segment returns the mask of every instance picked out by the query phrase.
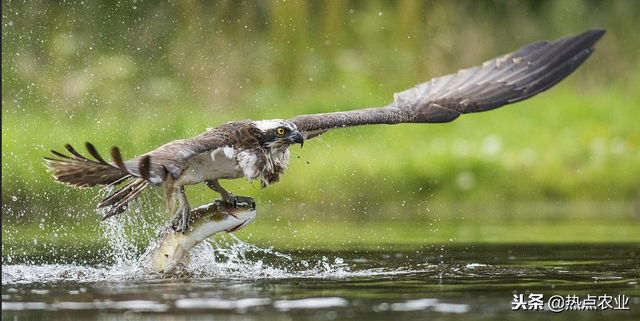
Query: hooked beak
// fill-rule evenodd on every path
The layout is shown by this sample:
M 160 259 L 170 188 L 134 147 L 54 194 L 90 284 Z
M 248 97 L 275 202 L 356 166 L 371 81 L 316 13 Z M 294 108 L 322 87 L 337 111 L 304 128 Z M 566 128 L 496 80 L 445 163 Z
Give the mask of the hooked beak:
M 295 134 L 289 137 L 289 141 L 292 143 L 298 143 L 301 145 L 301 149 L 303 147 L 304 143 L 304 138 L 302 134 L 298 132 L 295 133 Z

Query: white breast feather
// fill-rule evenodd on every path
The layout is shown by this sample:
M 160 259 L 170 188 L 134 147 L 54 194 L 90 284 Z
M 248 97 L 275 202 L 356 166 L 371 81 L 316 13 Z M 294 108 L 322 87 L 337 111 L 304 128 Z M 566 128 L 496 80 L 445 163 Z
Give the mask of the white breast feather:
M 237 156 L 238 163 L 244 174 L 248 180 L 254 179 L 259 176 L 260 170 L 257 166 L 258 159 L 258 155 L 254 151 L 250 150 L 243 150 L 238 153 Z
M 271 157 L 269 157 L 271 165 L 272 170 L 273 170 L 277 167 L 281 167 L 285 169 L 287 169 L 290 156 L 289 150 L 285 148 L 284 150 L 280 149 L 272 149 L 271 152 Z
M 233 159 L 235 156 L 235 150 L 233 148 L 229 147 L 225 147 L 223 150 L 225 155 L 228 159 Z
M 263 149 L 246 150 L 238 152 L 237 155 L 238 164 L 249 181 L 259 177 L 264 181 L 265 179 L 264 175 L 275 171 L 276 167 L 287 168 L 290 157 L 290 152 L 286 149 L 271 149 L 265 153 Z M 264 158 L 264 167 L 260 168 L 258 165 L 260 158 Z
M 215 161 L 217 156 L 222 155 L 229 159 L 233 159 L 235 156 L 235 151 L 232 147 L 226 146 L 224 147 L 218 148 L 212 151 L 211 153 L 211 157 L 213 161 Z

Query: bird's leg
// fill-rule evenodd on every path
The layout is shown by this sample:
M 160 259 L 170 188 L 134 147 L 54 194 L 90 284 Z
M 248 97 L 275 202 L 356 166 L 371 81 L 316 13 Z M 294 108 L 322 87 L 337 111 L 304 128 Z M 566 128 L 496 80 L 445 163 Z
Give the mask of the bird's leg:
M 164 192 L 167 209 L 170 215 L 173 215 L 170 222 L 174 230 L 177 230 L 179 224 L 182 217 L 182 212 L 175 212 L 175 200 L 174 196 L 176 193 L 177 188 L 173 186 L 174 180 L 171 175 L 168 175 L 165 184 L 165 190 Z
M 178 198 L 179 207 L 175 213 L 171 221 L 172 226 L 175 231 L 185 233 L 189 226 L 189 221 L 191 217 L 191 213 L 190 206 L 186 197 L 183 186 L 175 189 L 173 195 L 173 196 Z
M 174 213 L 175 205 L 175 200 L 173 196 L 175 192 L 174 189 L 175 191 L 174 185 L 173 187 L 174 180 L 171 175 L 168 175 L 168 176 L 165 183 L 165 192 L 164 190 L 166 205 L 169 213 L 172 214 Z
M 180 210 L 182 210 L 182 223 L 181 230 L 183 234 L 186 232 L 189 226 L 189 222 L 191 218 L 191 212 L 190 205 L 187 198 L 183 188 L 181 188 L 179 198 Z
M 207 186 L 221 195 L 223 199 L 226 203 L 231 205 L 235 208 L 237 205 L 238 201 L 238 197 L 232 193 L 223 188 L 219 183 L 218 180 L 206 180 L 205 183 Z

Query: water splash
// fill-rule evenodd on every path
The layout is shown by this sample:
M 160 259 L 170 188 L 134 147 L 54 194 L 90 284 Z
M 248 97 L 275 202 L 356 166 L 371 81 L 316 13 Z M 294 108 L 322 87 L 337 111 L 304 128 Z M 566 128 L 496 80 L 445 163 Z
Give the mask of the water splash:
M 122 217 L 117 217 L 107 220 L 100 224 L 103 236 L 107 241 L 109 246 L 106 255 L 115 260 L 115 266 L 127 266 L 133 262 L 135 258 L 137 248 L 133 240 L 127 236 L 125 229 L 127 216 L 120 216 Z
M 161 230 L 167 229 L 164 225 L 167 217 L 160 211 L 148 211 L 149 205 L 143 203 L 129 209 L 130 214 L 113 217 L 101 223 L 99 229 L 109 246 L 95 254 L 99 263 L 91 265 L 84 260 L 57 260 L 50 262 L 56 264 L 20 264 L 3 266 L 2 277 L 3 284 L 11 284 L 40 282 L 44 283 L 64 281 L 89 282 L 119 282 L 131 280 L 142 280 L 176 278 L 209 278 L 244 279 L 306 277 L 315 278 L 336 278 L 410 273 L 431 267 L 417 266 L 413 269 L 405 267 L 371 267 L 371 262 L 365 260 L 361 262 L 365 268 L 356 268 L 357 262 L 346 263 L 343 258 L 329 254 L 294 255 L 277 251 L 272 247 L 265 248 L 245 242 L 232 234 L 221 233 L 209 238 L 195 247 L 190 251 L 191 257 L 189 264 L 170 274 L 153 272 L 144 268 L 146 263 L 144 249 L 150 250 L 150 245 Z M 141 208 L 146 208 L 145 215 L 140 215 Z
M 437 269 L 437 265 L 424 263 L 413 267 L 371 267 L 371 262 L 354 260 L 348 264 L 341 257 L 332 257 L 327 254 L 315 254 L 302 257 L 277 251 L 272 248 L 264 248 L 245 242 L 231 234 L 219 234 L 201 243 L 191 250 L 191 260 L 188 265 L 170 274 L 151 272 L 142 267 L 144 254 L 140 252 L 132 240 L 126 237 L 125 229 L 130 225 L 125 218 L 104 224 L 104 234 L 114 239 L 110 245 L 109 254 L 118 257 L 114 264 L 90 266 L 79 264 L 44 264 L 38 265 L 28 264 L 6 265 L 2 268 L 2 284 L 48 283 L 65 281 L 86 282 L 116 282 L 176 278 L 252 279 L 279 278 L 335 278 L 409 274 Z M 364 267 L 354 267 L 360 264 Z

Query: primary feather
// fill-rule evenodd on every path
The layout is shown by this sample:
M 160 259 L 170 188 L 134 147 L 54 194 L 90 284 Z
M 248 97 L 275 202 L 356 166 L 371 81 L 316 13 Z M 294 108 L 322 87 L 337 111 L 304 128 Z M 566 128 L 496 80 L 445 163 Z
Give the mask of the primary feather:
M 426 123 L 439 123 L 452 121 L 462 114 L 486 111 L 526 99 L 546 90 L 566 77 L 586 60 L 594 50 L 593 46 L 606 31 L 602 29 L 593 29 L 578 35 L 566 37 L 554 42 L 542 41 L 531 44 L 509 54 L 488 61 L 479 66 L 461 70 L 454 74 L 436 78 L 394 95 L 394 100 L 389 106 L 350 111 L 296 116 L 290 119 L 307 138 L 312 138 L 330 129 L 371 124 Z

